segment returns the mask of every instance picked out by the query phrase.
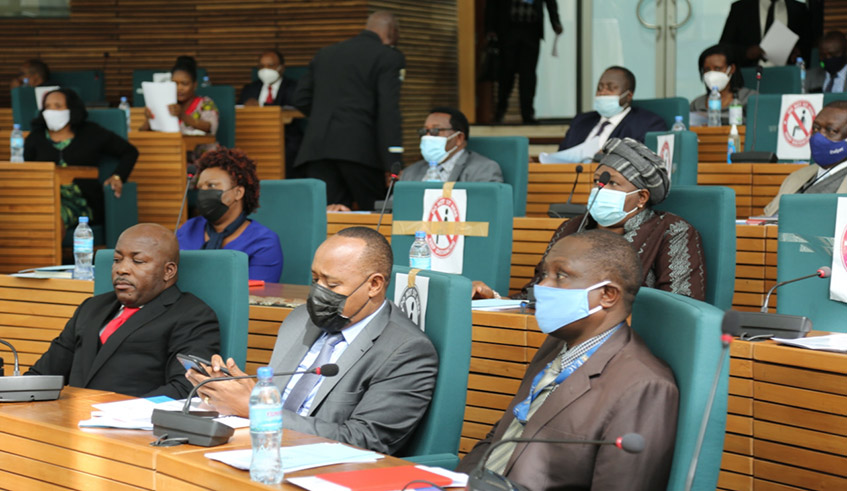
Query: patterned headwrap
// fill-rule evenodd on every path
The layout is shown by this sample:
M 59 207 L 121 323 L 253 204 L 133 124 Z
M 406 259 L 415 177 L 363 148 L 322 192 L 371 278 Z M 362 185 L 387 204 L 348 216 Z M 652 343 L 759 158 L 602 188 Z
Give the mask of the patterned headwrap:
M 650 194 L 649 204 L 654 205 L 662 202 L 670 191 L 670 180 L 663 159 L 643 144 L 631 138 L 609 138 L 602 150 L 604 155 L 599 164 L 615 169 L 637 188 L 649 190 Z

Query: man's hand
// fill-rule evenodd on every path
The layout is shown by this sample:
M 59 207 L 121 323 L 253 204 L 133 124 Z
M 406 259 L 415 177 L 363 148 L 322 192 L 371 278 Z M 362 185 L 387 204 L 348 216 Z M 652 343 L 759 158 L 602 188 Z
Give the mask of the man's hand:
M 499 294 L 483 282 L 481 281 L 472 281 L 472 299 L 482 299 L 501 298 Z
M 762 48 L 758 44 L 753 46 L 749 46 L 746 51 L 746 55 L 747 59 L 752 60 L 766 59 L 766 54 Z
M 181 105 L 177 103 L 178 104 L 172 104 L 168 105 L 168 109 L 169 113 L 173 116 L 180 117 L 181 115 Z
M 327 212 L 349 212 L 352 210 L 344 204 L 336 203 L 335 204 L 331 204 L 327 206 Z
M 563 28 L 561 24 L 555 23 L 557 24 L 553 24 L 553 29 L 556 35 L 561 35 L 563 32 Z
M 206 404 L 213 407 L 222 415 L 235 415 L 243 417 L 249 417 L 249 396 L 256 382 L 252 379 L 221 381 L 204 385 L 197 393 Z M 193 370 L 187 370 L 186 377 L 194 386 L 210 378 L 218 378 L 227 376 L 219 369 L 225 365 L 220 355 L 214 355 L 211 360 L 211 366 L 201 365 L 212 377 L 207 377 Z M 242 376 L 246 375 L 230 357 L 226 362 L 225 366 L 233 376 Z
M 255 98 L 252 98 L 245 100 L 243 104 L 245 107 L 250 106 L 259 106 L 259 101 Z

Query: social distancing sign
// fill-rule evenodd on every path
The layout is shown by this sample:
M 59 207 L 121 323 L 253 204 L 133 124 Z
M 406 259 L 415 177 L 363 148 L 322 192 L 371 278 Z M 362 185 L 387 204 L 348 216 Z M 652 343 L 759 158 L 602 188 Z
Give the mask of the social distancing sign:
M 454 189 L 449 193 L 443 193 L 442 189 L 427 189 L 424 194 L 423 201 L 423 213 L 422 220 L 429 222 L 442 222 L 446 224 L 459 224 L 465 221 L 467 210 L 467 192 L 463 189 Z M 457 230 L 452 232 L 448 230 L 444 233 L 428 233 L 427 242 L 431 252 L 431 258 L 432 270 L 449 273 L 462 274 L 465 236 Z
M 837 212 L 836 217 L 833 247 L 833 255 L 831 267 L 832 272 L 830 280 L 830 299 L 833 300 L 847 303 L 847 197 L 839 197 L 837 203 Z
M 417 275 L 418 269 L 413 269 L 410 274 L 398 273 L 395 278 L 395 288 L 394 301 L 399 307 L 404 314 L 424 332 L 428 297 L 429 278 Z
M 777 157 L 782 160 L 810 160 L 810 154 L 809 141 L 812 135 L 812 126 L 815 118 L 823 106 L 823 94 L 803 94 L 801 95 L 783 95 L 778 126 Z

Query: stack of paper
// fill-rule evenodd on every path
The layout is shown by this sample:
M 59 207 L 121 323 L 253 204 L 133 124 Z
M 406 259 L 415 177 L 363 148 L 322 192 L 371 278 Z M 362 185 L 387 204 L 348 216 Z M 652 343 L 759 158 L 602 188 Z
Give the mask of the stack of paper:
M 779 338 L 771 338 L 776 342 L 787 345 L 815 350 L 840 352 L 844 353 L 847 352 L 847 334 L 843 333 L 793 339 Z
M 281 456 L 284 473 L 336 464 L 349 463 L 361 463 L 374 462 L 384 456 L 372 451 L 362 450 L 339 443 L 321 443 L 317 444 L 281 447 Z M 243 470 L 249 470 L 252 453 L 250 449 L 205 453 L 207 458 L 221 462 Z
M 420 465 L 416 466 L 409 465 L 403 466 L 365 469 L 363 470 L 321 474 L 316 476 L 287 479 L 291 483 L 312 491 L 339 491 L 343 490 L 358 491 L 398 491 L 402 489 L 416 489 L 421 488 L 432 489 L 433 485 L 440 487 L 464 487 L 467 483 L 467 475 L 438 468 Z M 427 481 L 412 484 L 411 481 Z
M 479 300 L 472 300 L 472 310 L 485 311 L 494 311 L 514 309 L 519 309 L 523 303 L 528 302 L 525 300 L 497 299 L 481 299 Z
M 155 397 L 132 399 L 109 403 L 94 404 L 93 407 L 98 411 L 93 411 L 89 420 L 79 421 L 78 426 L 85 428 L 108 428 L 152 430 L 153 426 L 151 419 L 153 410 L 158 409 L 170 411 L 181 411 L 186 400 L 175 400 L 166 396 Z M 214 419 L 235 429 L 249 426 L 249 419 L 230 416 L 217 418 Z M 200 399 L 195 397 L 192 401 L 190 409 L 199 409 Z

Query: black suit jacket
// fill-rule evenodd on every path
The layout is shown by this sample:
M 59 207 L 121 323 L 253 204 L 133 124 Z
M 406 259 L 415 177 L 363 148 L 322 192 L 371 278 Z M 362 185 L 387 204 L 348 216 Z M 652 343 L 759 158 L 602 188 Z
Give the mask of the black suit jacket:
M 511 20 L 510 9 L 511 0 L 486 0 L 485 18 L 486 30 L 496 32 L 498 36 L 502 36 L 510 30 L 513 24 Z M 543 6 L 546 5 L 551 23 L 554 27 L 561 24 L 556 0 L 537 0 L 532 3 L 536 13 L 537 22 L 533 25 L 535 32 L 539 39 L 543 38 L 544 29 L 543 18 L 544 20 Z
M 311 161 L 326 159 L 346 160 L 377 169 L 389 169 L 391 162 L 388 151 L 389 146 L 402 146 L 401 117 L 399 105 L 402 77 L 406 58 L 396 49 L 383 45 L 378 35 L 371 31 L 365 30 L 355 37 L 322 49 L 315 55 L 306 72 L 299 81 L 293 104 L 310 118 L 295 166 L 299 166 Z
M 284 134 L 285 140 L 285 148 L 286 168 L 290 169 L 294 163 L 303 139 L 303 131 L 299 120 L 295 120 L 285 126 Z M 287 106 L 293 106 L 294 96 L 297 86 L 297 81 L 283 77 L 282 82 L 273 103 L 264 105 Z M 262 80 L 256 80 L 244 86 L 239 99 L 239 104 L 243 104 L 249 99 L 263 99 L 267 97 L 260 94 L 263 84 Z
M 650 111 L 632 106 L 630 111 L 610 134 L 610 138 L 631 138 L 643 143 L 647 132 L 656 131 L 667 131 L 667 126 L 661 117 Z M 570 127 L 559 146 L 559 150 L 567 149 L 582 143 L 590 136 L 590 132 L 597 124 L 601 118 L 597 110 L 585 113 L 578 114 L 573 120 Z
M 53 340 L 48 350 L 31 368 L 26 374 L 47 375 L 63 375 L 68 385 L 116 392 L 139 397 L 164 395 L 177 399 L 186 397 L 192 386 L 185 377 L 185 370 L 175 356 L 181 352 L 198 356 L 208 359 L 220 350 L 220 332 L 215 312 L 193 294 L 181 292 L 176 286 L 171 286 L 130 318 L 110 336 L 105 344 L 100 345 L 99 332 L 116 314 L 120 305 L 114 292 L 98 295 L 88 299 L 81 304 L 58 337 Z
M 740 0 L 733 3 L 725 24 L 720 40 L 722 44 L 728 44 L 733 46 L 738 66 L 754 66 L 758 64 L 758 60 L 746 60 L 746 51 L 749 46 L 758 45 L 765 33 L 761 32 L 761 23 L 759 15 L 759 0 Z M 785 0 L 788 14 L 788 27 L 799 36 L 798 45 L 808 67 L 812 42 L 808 9 L 805 4 L 794 0 Z

